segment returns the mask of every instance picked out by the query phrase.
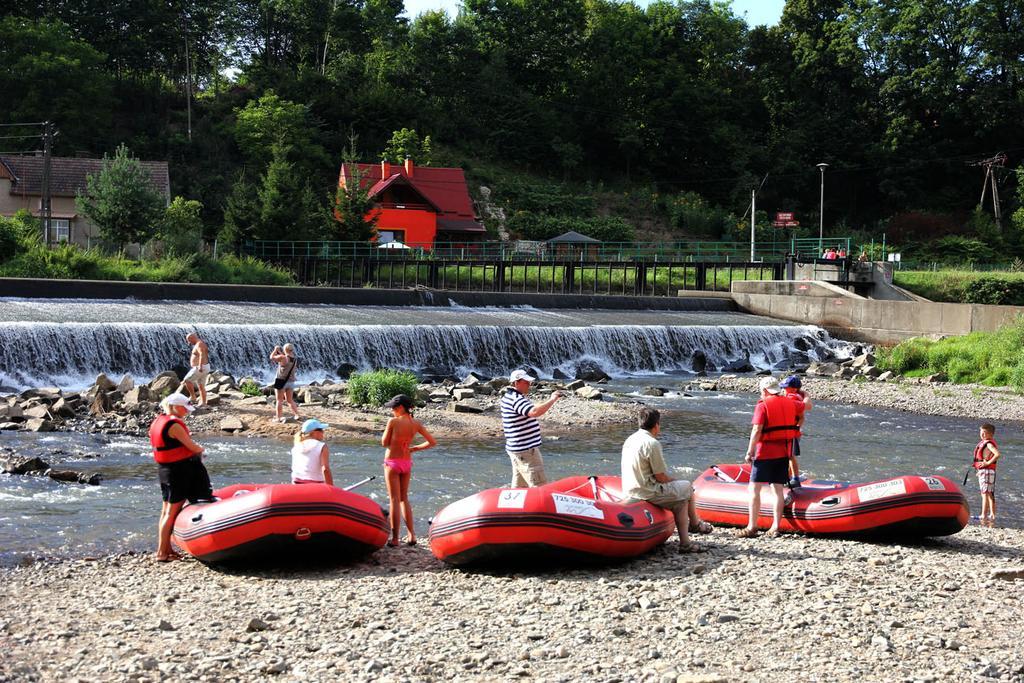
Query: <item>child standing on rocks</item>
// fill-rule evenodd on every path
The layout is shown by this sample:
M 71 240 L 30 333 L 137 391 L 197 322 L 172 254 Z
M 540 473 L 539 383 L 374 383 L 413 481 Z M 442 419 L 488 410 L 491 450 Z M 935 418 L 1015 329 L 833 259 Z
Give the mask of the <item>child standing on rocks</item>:
M 411 453 L 424 450 L 436 446 L 436 441 L 430 433 L 412 414 L 414 403 L 409 396 L 400 393 L 384 405 L 392 410 L 393 416 L 388 422 L 380 444 L 386 448 L 384 468 L 390 507 L 389 513 L 391 530 L 391 537 L 387 544 L 393 547 L 398 545 L 398 538 L 402 515 L 409 533 L 404 540 L 409 546 L 417 543 L 411 506 L 408 497 L 408 490 L 412 466 Z M 419 433 L 426 441 L 414 446 L 410 445 L 413 439 Z
M 996 463 L 1000 456 L 997 444 L 994 440 L 995 426 L 990 423 L 985 423 L 980 426 L 979 432 L 980 440 L 974 450 L 973 466 L 977 471 L 977 476 L 982 499 L 982 505 L 980 519 L 982 524 L 994 522 L 996 513 L 995 496 Z

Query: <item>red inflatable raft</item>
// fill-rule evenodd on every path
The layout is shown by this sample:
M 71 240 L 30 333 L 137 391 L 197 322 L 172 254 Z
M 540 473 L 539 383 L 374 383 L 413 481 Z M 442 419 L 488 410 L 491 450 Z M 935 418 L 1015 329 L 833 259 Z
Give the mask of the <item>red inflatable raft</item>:
M 785 507 L 780 529 L 820 535 L 864 535 L 909 538 L 956 534 L 967 525 L 970 516 L 966 498 L 954 482 L 942 476 L 902 476 L 865 484 L 817 480 L 808 480 L 792 492 L 792 502 Z M 746 526 L 748 519 L 748 486 L 750 475 L 750 465 L 715 465 L 708 469 L 694 482 L 697 508 L 702 518 L 715 524 Z M 762 489 L 758 528 L 770 528 L 773 493 Z
M 341 561 L 361 556 L 381 548 L 387 540 L 388 528 L 383 512 L 377 503 L 361 495 L 323 484 L 242 484 L 219 489 L 213 493 L 219 500 L 215 502 L 187 505 L 178 516 L 174 526 L 173 537 L 177 544 L 201 561 L 210 563 L 243 562 L 263 563 L 295 559 L 328 560 Z
M 441 510 L 432 520 L 429 537 L 431 550 L 437 558 L 454 565 L 527 561 L 604 562 L 629 558 L 642 554 L 663 543 L 675 531 L 671 512 L 646 503 L 620 504 L 621 482 L 618 477 L 592 477 L 576 476 L 535 488 L 489 489 L 451 504 Z

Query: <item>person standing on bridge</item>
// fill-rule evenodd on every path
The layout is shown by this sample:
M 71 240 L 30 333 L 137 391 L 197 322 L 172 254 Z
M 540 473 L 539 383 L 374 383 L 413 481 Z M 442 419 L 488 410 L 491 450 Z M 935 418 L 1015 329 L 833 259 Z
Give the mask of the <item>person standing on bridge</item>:
M 535 379 L 524 370 L 514 370 L 510 376 L 510 384 L 500 400 L 502 426 L 506 442 L 506 451 L 510 458 L 513 470 L 511 488 L 534 487 L 547 483 L 540 447 L 542 441 L 540 427 L 537 418 L 543 416 L 561 397 L 561 393 L 556 390 L 548 400 L 536 405 L 526 398 Z

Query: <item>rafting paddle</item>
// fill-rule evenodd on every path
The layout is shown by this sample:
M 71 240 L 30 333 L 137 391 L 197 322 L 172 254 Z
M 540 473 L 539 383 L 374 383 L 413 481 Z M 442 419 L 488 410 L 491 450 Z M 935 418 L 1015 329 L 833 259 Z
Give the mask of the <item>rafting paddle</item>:
M 378 476 L 374 475 L 363 479 L 355 483 L 342 488 L 345 491 L 349 491 L 354 489 L 376 479 Z

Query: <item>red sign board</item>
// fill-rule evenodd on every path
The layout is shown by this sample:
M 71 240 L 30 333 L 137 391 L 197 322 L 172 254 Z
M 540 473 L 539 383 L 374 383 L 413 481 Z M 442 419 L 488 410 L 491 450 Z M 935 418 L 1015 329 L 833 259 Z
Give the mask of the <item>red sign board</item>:
M 777 222 L 789 222 L 793 221 L 795 216 L 793 212 L 777 212 L 775 220 Z

